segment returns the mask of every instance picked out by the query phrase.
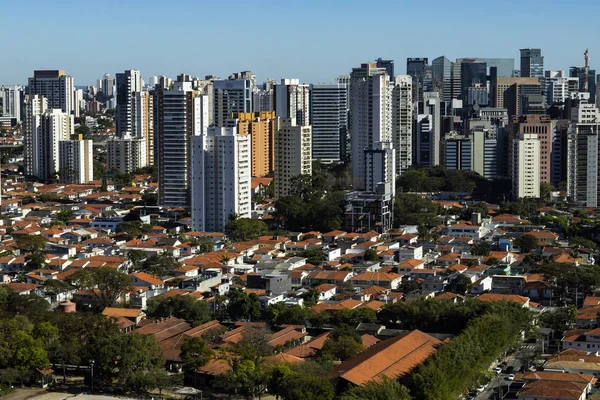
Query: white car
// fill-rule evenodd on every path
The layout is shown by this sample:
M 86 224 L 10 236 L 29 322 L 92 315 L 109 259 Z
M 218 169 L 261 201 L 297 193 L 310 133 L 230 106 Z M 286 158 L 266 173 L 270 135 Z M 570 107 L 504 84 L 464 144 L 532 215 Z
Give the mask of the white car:
M 494 367 L 494 371 L 496 374 L 500 374 L 502 372 L 502 368 L 498 367 L 496 367 L 495 369 Z
M 514 381 L 515 377 L 515 375 L 513 374 L 509 374 L 507 378 L 509 381 Z
M 479 387 L 475 390 L 479 393 L 482 393 L 486 389 L 485 385 L 483 385 Z

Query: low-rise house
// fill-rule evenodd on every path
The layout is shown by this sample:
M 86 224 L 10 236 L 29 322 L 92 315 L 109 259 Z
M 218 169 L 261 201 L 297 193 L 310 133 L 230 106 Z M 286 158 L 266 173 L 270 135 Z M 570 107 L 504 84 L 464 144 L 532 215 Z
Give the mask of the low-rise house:
M 407 245 L 400 247 L 397 251 L 398 257 L 397 261 L 401 262 L 408 259 L 416 259 L 420 260 L 423 259 L 423 246 L 414 244 L 412 245 Z
M 330 374 L 336 388 L 339 392 L 352 385 L 363 385 L 370 381 L 380 381 L 384 377 L 403 380 L 407 378 L 413 370 L 435 352 L 436 348 L 441 342 L 437 339 L 418 330 L 414 330 L 393 338 L 376 343 L 355 357 L 336 366 Z
M 600 377 L 600 357 L 597 352 L 588 352 L 584 350 L 579 350 L 570 348 L 548 358 L 544 366 L 545 371 L 549 370 L 569 372 L 571 374 L 586 374 L 591 375 L 597 378 Z
M 329 300 L 333 298 L 334 298 L 337 293 L 337 286 L 333 284 L 322 284 L 318 286 L 317 285 L 316 289 L 319 295 L 318 301 L 322 301 Z
M 330 271 L 316 270 L 309 273 L 308 279 L 310 285 L 327 283 L 330 284 L 342 285 L 349 280 L 354 276 L 353 272 L 349 271 Z
M 389 289 L 395 290 L 401 282 L 404 276 L 400 274 L 391 273 L 373 272 L 365 272 L 355 276 L 350 279 L 353 285 L 364 288 L 370 287 L 374 285 Z
M 587 396 L 586 383 L 572 382 L 539 380 L 527 382 L 519 391 L 517 395 L 518 400 L 574 400 L 585 400 Z
M 491 302 L 498 302 L 502 301 L 515 302 L 519 304 L 523 307 L 529 307 L 530 299 L 526 297 L 517 295 L 507 294 L 502 294 L 484 293 L 477 297 L 480 301 Z
M 132 321 L 137 325 L 147 316 L 141 309 L 131 308 L 106 307 L 101 314 L 109 318 L 113 317 L 115 318 L 122 317 Z

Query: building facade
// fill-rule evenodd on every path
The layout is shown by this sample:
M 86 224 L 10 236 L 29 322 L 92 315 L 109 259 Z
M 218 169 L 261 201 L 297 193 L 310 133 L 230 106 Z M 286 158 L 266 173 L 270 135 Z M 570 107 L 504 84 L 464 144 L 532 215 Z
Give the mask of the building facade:
M 529 133 L 519 133 L 513 140 L 512 174 L 513 194 L 514 198 L 523 198 L 527 197 L 536 198 L 540 198 L 540 141 L 537 134 Z
M 155 132 L 156 152 L 155 157 L 158 167 L 158 204 L 173 207 L 184 207 L 189 205 L 190 187 L 190 137 L 201 134 L 203 125 L 201 107 L 201 99 L 197 98 L 197 93 L 193 90 L 191 82 L 175 82 L 172 90 L 157 90 L 156 95 L 156 114 Z
M 408 75 L 400 75 L 395 77 L 392 98 L 392 135 L 395 152 L 396 175 L 401 175 L 407 171 L 412 167 L 413 162 L 412 158 L 413 154 L 412 140 L 413 130 L 413 121 L 412 78 Z
M 282 197 L 290 194 L 292 187 L 291 179 L 296 176 L 301 175 L 312 175 L 312 128 L 309 126 L 302 126 L 297 124 L 294 118 L 288 119 L 281 119 L 281 123 L 279 129 L 275 134 L 275 138 L 274 142 L 275 146 L 274 185 L 276 198 Z
M 214 125 L 220 127 L 226 126 L 226 122 L 231 118 L 232 113 L 248 113 L 253 111 L 253 88 L 251 79 L 232 79 L 228 80 L 217 80 L 213 82 L 214 98 L 213 97 L 214 119 Z
M 232 216 L 243 218 L 251 218 L 251 166 L 250 135 L 239 135 L 236 127 L 210 127 L 206 134 L 191 137 L 192 158 L 191 163 L 191 180 L 192 194 L 191 198 L 192 220 L 193 229 L 202 232 L 223 232 L 226 225 Z
M 385 68 L 377 68 L 375 64 L 363 64 L 357 68 L 353 68 L 350 79 L 351 125 L 351 142 L 353 186 L 360 190 L 365 188 L 365 150 L 372 149 L 376 142 L 390 142 L 392 138 L 392 117 L 391 109 L 392 89 Z
M 525 78 L 527 77 L 540 78 L 544 78 L 544 58 L 541 53 L 541 49 L 537 48 L 528 48 L 526 49 L 520 49 L 520 76 Z
M 270 174 L 274 171 L 274 141 L 275 133 L 279 127 L 279 121 L 275 116 L 275 111 L 270 112 L 238 113 L 233 113 L 233 119 L 237 120 L 237 128 L 239 135 L 249 135 L 250 139 L 251 157 L 251 177 L 263 177 Z
M 73 77 L 66 75 L 64 70 L 36 70 L 33 77 L 30 77 L 28 81 L 27 93 L 31 95 L 40 95 L 46 97 L 49 109 L 59 109 L 68 114 L 78 116 L 80 110 L 75 106 L 74 90 L 75 90 Z
M 59 180 L 63 183 L 86 184 L 94 180 L 93 165 L 93 140 L 82 140 L 80 136 L 79 140 L 63 140 L 59 142 Z
M 142 80 L 140 70 L 127 70 L 123 73 L 116 73 L 116 133 L 119 138 L 135 136 L 133 128 L 135 118 L 133 113 L 135 94 L 142 91 Z
M 273 102 L 277 118 L 295 118 L 297 125 L 310 125 L 310 86 L 305 84 L 300 84 L 299 79 L 281 79 L 280 83 L 275 85 Z
M 346 137 L 348 129 L 348 88 L 346 84 L 320 84 L 318 85 L 310 85 L 310 114 L 312 130 L 312 157 L 326 163 L 336 163 L 341 161 L 341 150 L 342 142 Z

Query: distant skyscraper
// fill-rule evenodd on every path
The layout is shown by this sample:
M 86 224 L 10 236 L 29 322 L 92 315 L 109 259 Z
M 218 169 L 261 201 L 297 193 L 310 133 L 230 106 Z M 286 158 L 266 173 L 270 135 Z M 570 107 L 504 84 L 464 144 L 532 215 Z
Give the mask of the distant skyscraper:
M 312 175 L 312 153 L 311 149 L 312 137 L 312 130 L 310 126 L 302 126 L 297 124 L 294 118 L 289 119 L 282 119 L 279 130 L 275 134 L 275 152 L 274 179 L 275 197 L 279 198 L 283 196 L 289 195 L 292 185 L 291 179 L 296 176 L 301 175 Z
M 486 86 L 487 80 L 487 65 L 483 62 L 478 62 L 474 59 L 463 59 L 461 66 L 461 98 L 463 101 L 463 106 L 471 105 L 466 103 L 468 99 L 468 89 L 476 85 Z
M 28 84 L 27 93 L 31 95 L 40 95 L 45 97 L 48 102 L 48 108 L 53 109 L 61 109 L 63 112 L 77 116 L 79 111 L 75 105 L 74 92 L 74 79 L 70 76 L 66 75 L 63 70 L 36 70 L 33 77 L 29 77 Z
M 441 159 L 440 143 L 441 141 L 441 127 L 440 100 L 437 92 L 424 93 L 424 99 L 418 102 L 416 134 L 416 164 L 422 167 L 430 167 L 440 165 Z
M 392 89 L 384 68 L 377 68 L 375 63 L 370 64 L 363 64 L 358 68 L 353 68 L 351 75 L 350 93 L 351 109 L 351 127 L 353 184 L 355 188 L 364 190 L 366 173 L 365 168 L 365 151 L 374 148 L 375 142 L 392 142 Z
M 53 182 L 60 169 L 59 158 L 59 141 L 70 140 L 70 135 L 74 133 L 74 116 L 65 113 L 59 109 L 49 109 L 42 111 L 44 106 L 43 101 L 36 96 L 32 96 L 26 104 L 28 114 L 28 126 L 26 135 L 31 137 L 26 139 L 25 152 L 29 154 L 26 157 L 27 161 L 31 162 L 30 169 L 27 174 L 32 175 L 45 182 Z
M 40 133 L 41 127 L 41 116 L 46 112 L 48 105 L 47 99 L 39 95 L 26 95 L 24 101 L 24 167 L 25 175 L 34 176 L 39 172 L 38 163 L 41 156 L 41 149 L 35 144 L 39 141 L 37 137 Z
M 546 96 L 548 105 L 557 104 L 564 104 L 567 99 L 570 98 L 570 94 L 579 92 L 579 81 L 578 77 L 566 77 L 564 71 L 545 71 Z
M 274 172 L 274 137 L 275 133 L 279 128 L 279 120 L 275 116 L 275 111 L 269 112 L 243 113 L 233 113 L 233 119 L 237 120 L 237 129 L 239 135 L 249 135 L 251 143 L 251 176 L 256 177 L 263 177 Z
M 523 115 L 514 117 L 512 126 L 514 130 L 513 136 L 517 137 L 521 134 L 536 134 L 538 138 L 540 147 L 539 171 L 539 177 L 540 183 L 551 183 L 551 177 L 553 154 L 553 137 L 554 131 L 552 121 L 550 117 L 546 115 Z
M 147 165 L 148 155 L 147 143 L 145 139 L 141 137 L 135 137 L 119 138 L 118 137 L 107 140 L 106 150 L 107 148 L 107 162 L 109 169 L 116 169 L 123 173 L 133 173 L 138 169 Z
M 529 78 L 500 78 L 493 78 L 491 84 L 490 103 L 492 107 L 506 108 L 508 111 L 509 118 L 523 114 L 523 108 L 525 97 L 531 95 L 542 95 L 542 86 L 538 78 L 529 77 Z
M 445 102 L 450 102 L 452 98 L 452 87 L 451 83 L 453 63 L 449 59 L 444 56 L 440 56 L 432 61 L 433 86 L 434 90 L 440 94 L 440 98 Z
M 171 207 L 184 207 L 189 205 L 190 173 L 190 136 L 201 135 L 203 127 L 202 114 L 202 99 L 197 97 L 197 93 L 193 91 L 191 82 L 176 82 L 172 90 L 157 90 L 156 95 L 156 113 L 157 119 L 155 123 L 156 158 L 158 166 L 159 204 Z
M 342 141 L 346 140 L 348 128 L 348 88 L 346 84 L 316 84 L 310 86 L 310 111 L 312 131 L 312 157 L 327 163 L 332 162 L 339 162 L 341 159 L 341 149 Z
M 513 194 L 514 198 L 523 198 L 527 197 L 536 198 L 540 198 L 540 144 L 539 135 L 532 133 L 519 133 L 512 141 L 512 176 Z
M 395 194 L 395 152 L 393 144 L 390 140 L 389 142 L 377 142 L 369 149 L 365 150 L 365 169 L 366 173 L 365 180 L 365 191 L 373 193 L 377 192 L 380 187 L 385 187 L 385 193 Z
M 600 112 L 596 106 L 588 102 L 587 95 L 573 108 L 568 133 L 567 166 L 567 184 L 568 194 L 572 201 L 579 203 L 587 207 L 597 207 L 600 203 L 598 184 L 599 186 L 600 150 L 599 132 L 600 122 Z
M 59 143 L 59 168 L 58 173 L 60 181 L 64 183 L 86 184 L 94 180 L 93 171 L 93 144 L 92 140 L 83 140 L 61 140 Z
M 114 97 L 115 93 L 115 80 L 109 73 L 105 74 L 102 80 L 102 84 L 101 89 L 106 97 Z
M 276 116 L 282 118 L 294 118 L 298 125 L 310 125 L 310 85 L 300 84 L 298 79 L 282 79 L 279 84 L 276 84 L 274 88 L 274 98 L 273 102 L 275 108 Z
M 13 118 L 17 120 L 17 122 L 21 122 L 23 118 L 22 114 L 21 105 L 23 101 L 24 91 L 23 86 L 15 85 L 11 85 L 9 86 L 0 86 L 0 117 L 9 118 Z
M 235 127 L 210 127 L 206 134 L 191 137 L 191 195 L 192 225 L 194 230 L 204 232 L 223 232 L 231 216 L 237 216 L 241 218 L 251 218 L 251 197 L 250 193 L 251 169 L 250 137 L 246 135 L 240 135 Z
M 394 64 L 394 60 L 385 60 L 381 58 L 376 59 L 376 64 L 377 68 L 385 68 L 387 74 L 391 81 L 395 78 Z
M 426 73 L 426 68 L 428 65 L 428 58 L 407 58 L 407 63 L 406 74 L 413 78 L 413 100 L 417 101 L 421 100 L 422 94 L 424 90 L 424 81 Z M 433 82 L 433 72 L 431 69 L 431 77 Z
M 214 92 L 214 125 L 220 127 L 226 126 L 226 121 L 231 118 L 232 113 L 241 113 L 252 112 L 253 108 L 253 96 L 252 81 L 249 79 L 237 79 L 233 80 L 217 80 L 213 82 Z
M 514 73 L 514 58 L 476 58 L 475 60 L 478 62 L 486 63 L 488 71 L 488 75 L 490 67 L 495 67 L 497 71 L 497 77 L 513 77 Z
M 472 140 L 468 137 L 453 132 L 446 135 L 443 140 L 443 162 L 446 168 L 452 170 L 463 170 L 468 171 L 472 170 L 472 155 L 473 151 L 472 144 Z
M 136 70 L 127 70 L 123 73 L 117 73 L 116 76 L 117 95 L 116 118 L 116 128 L 117 136 L 122 137 L 120 138 L 133 136 L 133 131 L 132 127 L 134 122 L 133 111 L 133 104 L 135 93 L 142 91 L 142 81 L 140 71 Z
M 392 95 L 392 135 L 395 151 L 395 174 L 400 175 L 404 173 L 412 167 L 412 161 L 413 147 L 412 149 L 413 121 L 412 78 L 408 75 L 400 75 L 394 78 L 394 85 Z
M 578 78 L 579 82 L 579 92 L 584 92 L 585 80 L 584 81 L 585 73 L 585 67 L 571 67 L 569 71 L 569 76 L 572 78 Z M 590 94 L 590 102 L 595 104 L 596 100 L 595 96 L 597 84 L 596 79 L 596 71 L 593 69 L 589 69 L 588 74 L 588 91 Z
M 526 49 L 520 49 L 520 76 L 526 78 L 524 77 L 544 78 L 544 58 L 541 53 L 541 49 L 528 48 Z

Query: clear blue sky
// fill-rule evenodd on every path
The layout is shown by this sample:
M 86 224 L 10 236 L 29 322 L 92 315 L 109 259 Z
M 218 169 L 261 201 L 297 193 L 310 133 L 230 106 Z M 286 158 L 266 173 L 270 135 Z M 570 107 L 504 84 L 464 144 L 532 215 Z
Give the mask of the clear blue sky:
M 382 0 L 377 2 L 348 0 L 269 0 L 239 1 L 171 0 L 80 0 L 74 1 L 2 0 L 0 34 L 3 49 L 0 84 L 24 84 L 34 69 L 64 69 L 75 78 L 76 85 L 92 84 L 106 72 L 113 74 L 128 69 L 140 69 L 145 80 L 152 75 L 164 74 L 172 77 L 181 72 L 202 76 L 209 74 L 225 77 L 234 71 L 251 70 L 260 82 L 267 78 L 297 78 L 305 82 L 328 82 L 338 75 L 349 73 L 352 67 L 379 57 L 395 59 L 397 74 L 405 73 L 406 57 L 435 57 L 444 55 L 453 60 L 458 57 L 513 57 L 519 69 L 518 48 L 541 47 L 545 58 L 545 69 L 567 69 L 572 65 L 582 65 L 584 49 L 589 46 L 592 66 L 600 70 L 600 47 L 597 43 L 600 31 L 597 24 L 600 2 L 587 2 L 583 9 L 580 4 L 553 0 L 430 0 L 426 1 Z

